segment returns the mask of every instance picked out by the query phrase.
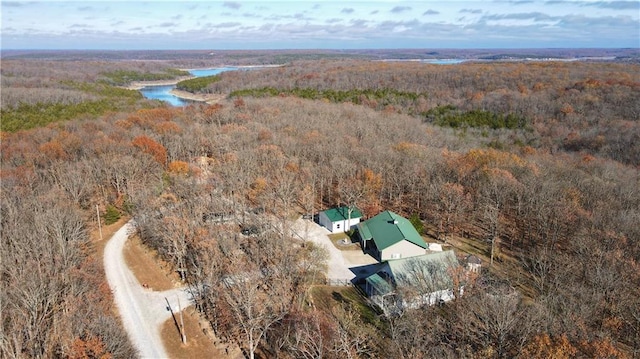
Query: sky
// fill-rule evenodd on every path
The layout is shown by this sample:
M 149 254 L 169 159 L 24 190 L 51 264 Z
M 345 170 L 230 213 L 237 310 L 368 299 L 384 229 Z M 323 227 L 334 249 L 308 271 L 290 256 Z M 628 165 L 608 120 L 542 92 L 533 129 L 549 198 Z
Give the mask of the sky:
M 165 1 L 161 0 L 141 1 L 56 1 L 1 1 L 1 49 L 128 49 L 132 50 L 165 49 L 379 49 L 406 48 L 640 48 L 640 1 L 586 1 L 472 0 L 405 1 L 397 0 L 339 1 L 310 0 L 258 1 Z

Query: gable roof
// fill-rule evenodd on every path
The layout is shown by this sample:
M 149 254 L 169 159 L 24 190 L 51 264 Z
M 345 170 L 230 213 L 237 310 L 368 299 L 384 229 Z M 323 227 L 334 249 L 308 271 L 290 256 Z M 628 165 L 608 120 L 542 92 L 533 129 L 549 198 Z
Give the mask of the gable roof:
M 341 206 L 343 207 L 334 208 L 324 211 L 325 214 L 329 219 L 332 222 L 344 221 L 349 219 L 349 206 Z M 363 217 L 361 212 L 357 207 L 352 207 L 351 219 Z
M 433 282 L 439 282 L 440 286 L 441 284 L 452 285 L 451 276 L 448 270 L 450 267 L 459 264 L 453 250 L 447 250 L 447 251 L 431 253 L 419 256 L 395 260 L 388 261 L 388 265 L 392 275 L 396 281 L 403 282 L 413 282 L 417 280 L 424 281 L 427 277 Z
M 482 262 L 480 258 L 472 254 L 466 257 L 467 263 L 472 264 L 481 264 Z
M 358 229 L 363 240 L 373 240 L 378 250 L 383 250 L 401 241 L 406 240 L 422 248 L 428 248 L 425 242 L 413 226 L 409 220 L 391 211 L 385 211 L 364 222 L 358 223 Z
M 419 256 L 393 260 L 381 263 L 376 272 L 365 279 L 371 285 L 377 289 L 378 293 L 384 294 L 392 292 L 396 286 L 415 285 L 433 291 L 449 289 L 453 286 L 453 282 L 449 268 L 459 265 L 453 250 L 446 251 L 431 253 Z

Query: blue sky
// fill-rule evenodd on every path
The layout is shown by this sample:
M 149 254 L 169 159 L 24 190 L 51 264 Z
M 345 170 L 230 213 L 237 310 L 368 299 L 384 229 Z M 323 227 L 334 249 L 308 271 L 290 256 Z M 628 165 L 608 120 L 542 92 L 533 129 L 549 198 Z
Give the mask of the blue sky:
M 558 47 L 640 47 L 640 1 L 509 1 L 505 0 L 431 1 L 372 0 L 366 1 L 166 1 L 7 1 L 1 0 L 1 49 L 323 49 L 394 48 L 535 48 Z

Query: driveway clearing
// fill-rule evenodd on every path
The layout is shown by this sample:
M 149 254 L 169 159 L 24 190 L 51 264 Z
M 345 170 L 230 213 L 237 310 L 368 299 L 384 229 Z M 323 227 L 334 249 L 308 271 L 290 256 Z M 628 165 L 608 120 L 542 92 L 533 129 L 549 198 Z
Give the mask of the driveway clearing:
M 182 309 L 192 304 L 191 295 L 184 289 L 173 289 L 161 292 L 156 292 L 143 288 L 126 265 L 123 253 L 123 249 L 129 233 L 134 228 L 131 220 L 115 233 L 106 245 L 104 253 L 104 264 L 107 280 L 111 289 L 124 326 L 134 346 L 138 349 L 141 358 L 168 358 L 160 334 L 160 328 L 163 322 L 171 317 L 170 307 L 176 315 L 178 311 L 178 297 Z
M 298 219 L 293 223 L 292 228 L 294 235 L 303 240 L 309 240 L 318 245 L 327 249 L 329 254 L 327 280 L 350 281 L 354 279 L 356 275 L 348 268 L 369 264 L 377 263 L 377 261 L 372 257 L 357 251 L 349 251 L 349 255 L 345 256 L 342 251 L 334 246 L 328 236 L 331 232 L 327 229 L 312 221 L 302 219 Z

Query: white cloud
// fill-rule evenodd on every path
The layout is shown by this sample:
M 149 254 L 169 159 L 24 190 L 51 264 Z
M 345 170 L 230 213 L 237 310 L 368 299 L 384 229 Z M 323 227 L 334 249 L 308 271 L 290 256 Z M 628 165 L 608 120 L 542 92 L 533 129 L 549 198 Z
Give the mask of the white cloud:
M 242 4 L 238 2 L 232 1 L 225 1 L 223 4 L 223 6 L 229 8 L 234 9 L 236 10 L 241 8 L 242 6 Z
M 389 10 L 393 13 L 400 13 L 412 10 L 413 9 L 409 6 L 396 6 Z
M 638 47 L 640 31 L 640 10 L 640 1 L 532 1 L 528 0 L 458 1 L 381 0 L 360 2 L 328 1 L 314 3 L 298 0 L 264 2 L 260 1 L 153 1 L 146 3 L 135 1 L 118 1 L 104 2 L 88 0 L 64 2 L 2 2 L 2 48 L 22 48 L 46 45 L 50 47 L 82 46 L 129 47 L 141 46 L 178 48 L 211 47 L 210 40 L 221 46 L 251 47 L 256 46 L 293 47 L 300 46 L 337 48 L 374 47 L 536 47 L 575 46 L 606 47 L 611 46 Z M 148 35 L 162 31 L 163 41 L 150 41 Z M 64 37 L 74 30 L 74 43 Z M 109 36 L 117 36 L 116 40 L 109 40 Z
M 633 10 L 640 11 L 640 1 L 599 1 L 597 2 L 586 2 L 581 5 L 584 6 L 592 6 L 605 9 L 628 10 Z

